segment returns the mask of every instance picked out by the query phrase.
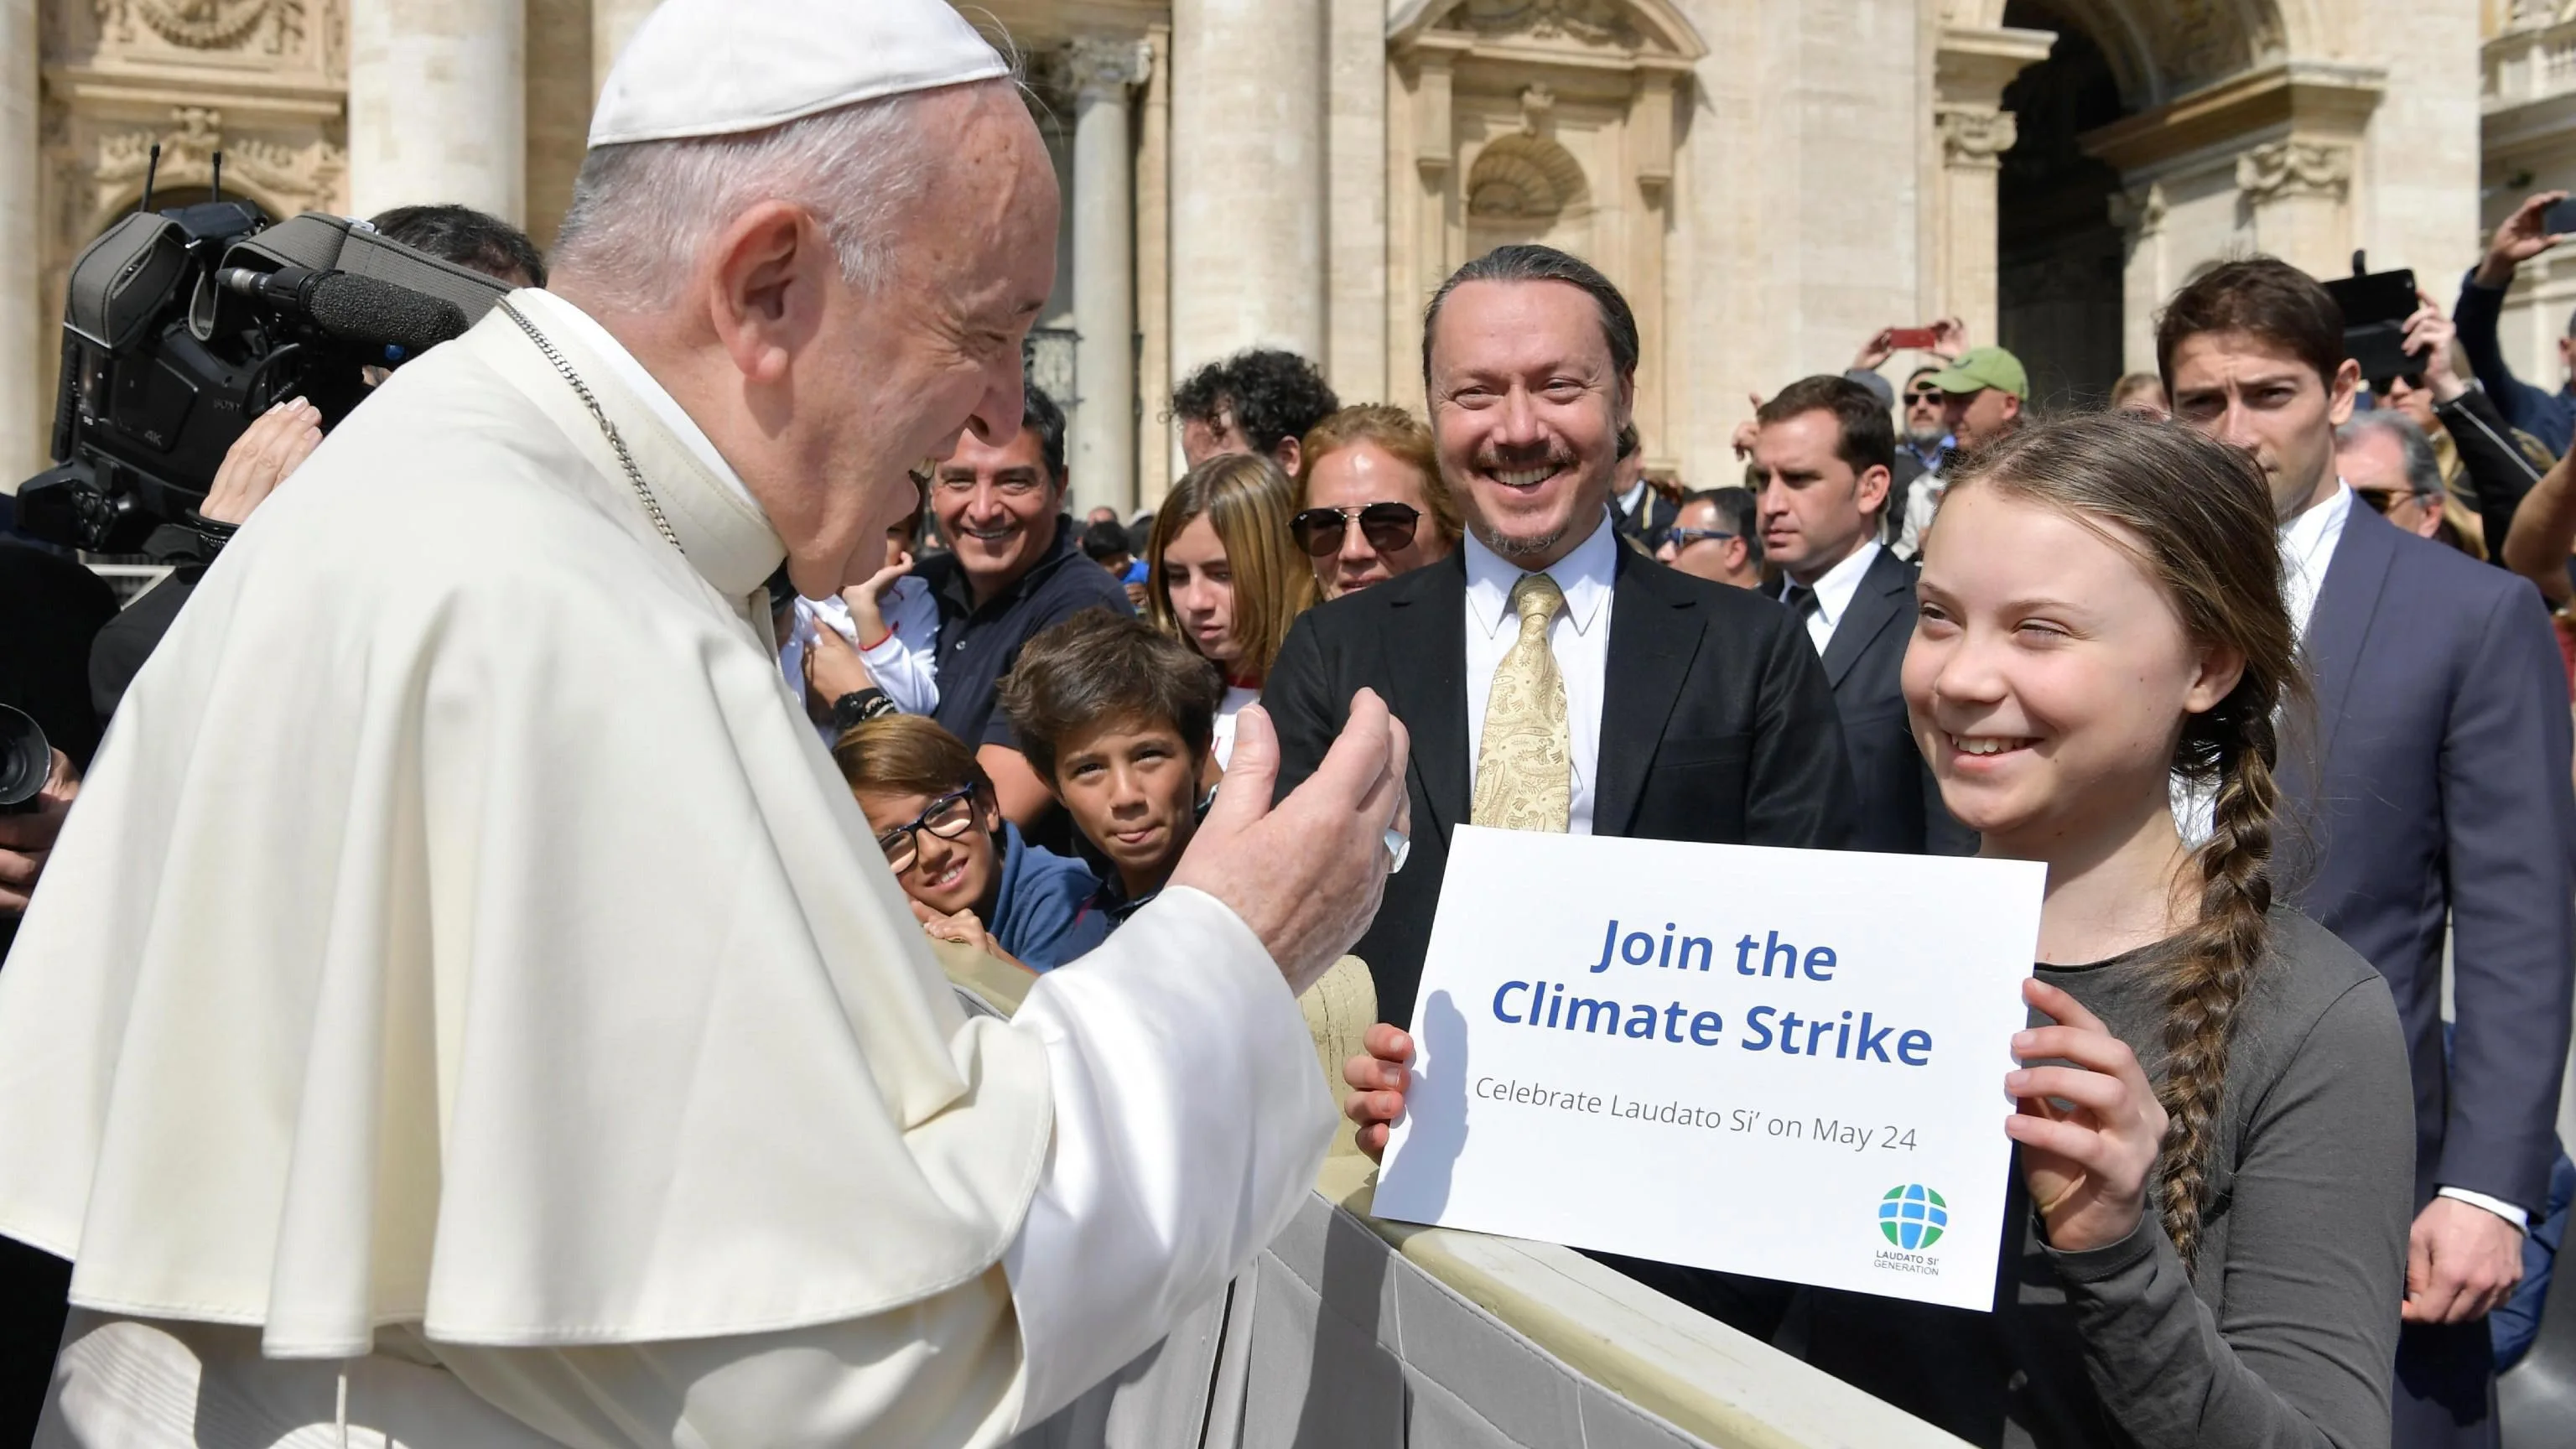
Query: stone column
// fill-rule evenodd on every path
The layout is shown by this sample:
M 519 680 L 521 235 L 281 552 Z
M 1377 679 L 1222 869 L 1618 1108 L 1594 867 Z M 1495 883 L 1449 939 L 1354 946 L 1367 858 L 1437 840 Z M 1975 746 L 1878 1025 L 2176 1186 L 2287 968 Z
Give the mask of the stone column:
M 59 335 L 47 324 L 59 315 L 59 299 L 47 307 L 40 264 L 39 147 L 40 89 L 37 0 L 0 0 L 0 196 L 11 200 L 0 208 L 0 491 L 14 493 L 19 483 L 47 465 L 51 400 L 42 393 L 46 347 Z
M 2056 37 L 2051 32 L 2018 28 L 1945 25 L 1939 31 L 1934 56 L 1933 271 L 1938 312 L 1965 320 L 1972 342 L 1982 345 L 1998 341 L 1997 195 L 2001 156 L 2017 139 L 2014 118 L 1999 106 L 2003 87 L 2024 68 L 2046 57 Z
M 1954 106 L 1937 109 L 1935 120 L 1941 150 L 1935 254 L 1941 313 L 1964 319 L 1971 339 L 1981 345 L 1998 340 L 1998 193 L 2001 155 L 2018 139 L 2014 116 L 1995 107 Z
M 660 0 L 591 0 L 592 95 L 595 100 L 622 49 L 635 30 L 657 5 Z
M 1181 463 L 1175 431 L 1162 422 L 1173 384 L 1170 321 L 1170 27 L 1159 23 L 1147 27 L 1146 40 L 1153 61 L 1143 89 L 1134 166 L 1139 405 L 1138 506 L 1158 508 Z
M 1173 367 L 1176 375 L 1253 344 L 1284 347 L 1320 363 L 1326 355 L 1324 0 L 1174 0 L 1174 91 L 1171 122 Z
M 1386 396 L 1388 282 L 1386 0 L 1328 0 L 1326 72 L 1330 78 L 1325 123 L 1328 155 L 1326 225 L 1328 304 L 1326 375 L 1341 397 L 1377 399 Z
M 519 224 L 525 222 L 524 0 L 353 0 L 350 17 L 348 126 L 351 208 L 360 217 L 404 204 L 459 203 Z
M 2168 265 L 2166 226 L 2168 203 L 2162 181 L 2152 180 L 2125 189 L 2110 200 L 2111 219 L 2122 229 L 2125 254 L 2123 281 L 2123 372 L 2158 371 L 2154 334 L 2154 317 L 2176 286 Z
M 1073 315 L 1076 333 L 1075 370 L 1078 399 L 1071 422 L 1070 474 L 1077 513 L 1105 504 L 1127 516 L 1137 503 L 1136 437 L 1137 430 L 1134 214 L 1130 173 L 1129 90 L 1148 76 L 1152 52 L 1142 39 L 1081 37 L 1072 45 L 1071 72 L 1077 99 L 1072 162 Z

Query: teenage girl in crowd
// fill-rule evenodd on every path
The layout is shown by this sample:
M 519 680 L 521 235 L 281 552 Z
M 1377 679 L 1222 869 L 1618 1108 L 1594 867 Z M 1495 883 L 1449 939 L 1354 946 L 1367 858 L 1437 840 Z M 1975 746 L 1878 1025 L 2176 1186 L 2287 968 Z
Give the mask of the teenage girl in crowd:
M 2002 1085 L 2020 1109 L 1999 1125 L 2019 1148 L 1993 1314 L 1809 1289 L 1808 1360 L 1970 1442 L 1986 1445 L 2385 1445 L 2411 1211 L 2412 1095 L 2395 1009 L 2380 976 L 2353 951 L 2274 897 L 2276 715 L 2299 694 L 2271 506 L 2261 477 L 2235 452 L 2175 426 L 2105 414 L 2023 430 L 1953 480 L 1925 550 L 1918 625 L 1902 674 L 1912 726 L 1952 814 L 1983 835 L 1985 854 L 2048 864 L 2036 973 L 2023 989 L 2034 1016 Z M 1401 1106 L 1410 1039 L 1382 1024 L 1347 1069 L 1363 1147 L 1376 1152 Z M 2195 851 L 2178 836 L 2168 793 L 2176 771 L 2214 798 L 2214 834 Z
M 1220 772 L 1230 756 L 1236 715 L 1256 698 L 1294 618 L 1315 602 L 1314 576 L 1304 560 L 1291 554 L 1289 519 L 1294 488 L 1275 462 L 1260 455 L 1232 454 L 1212 458 L 1189 471 L 1175 484 L 1157 512 L 1148 545 L 1147 607 L 1152 623 L 1186 642 L 1219 669 L 1227 687 L 1215 726 L 1214 768 Z

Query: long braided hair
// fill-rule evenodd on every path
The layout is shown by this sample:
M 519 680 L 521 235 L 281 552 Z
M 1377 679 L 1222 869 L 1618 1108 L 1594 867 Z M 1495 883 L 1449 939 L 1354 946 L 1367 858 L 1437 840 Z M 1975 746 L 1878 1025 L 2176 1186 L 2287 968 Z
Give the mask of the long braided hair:
M 2193 640 L 2242 652 L 2242 677 L 2218 706 L 2184 720 L 2172 769 L 2213 802 L 2211 834 L 2190 857 L 2199 897 L 2196 917 L 2183 933 L 2166 985 L 2160 1101 L 2169 1117 L 2156 1172 L 2162 1224 L 2187 1267 L 2194 1262 L 2206 1207 L 2230 1045 L 2240 1010 L 2266 950 L 2267 916 L 2275 894 L 2272 867 L 2280 709 L 2305 697 L 2284 592 L 2274 510 L 2264 478 L 2249 456 L 2183 426 L 2105 413 L 2027 427 L 1961 466 L 1948 491 L 1975 486 L 2061 510 L 2131 554 L 2161 586 Z

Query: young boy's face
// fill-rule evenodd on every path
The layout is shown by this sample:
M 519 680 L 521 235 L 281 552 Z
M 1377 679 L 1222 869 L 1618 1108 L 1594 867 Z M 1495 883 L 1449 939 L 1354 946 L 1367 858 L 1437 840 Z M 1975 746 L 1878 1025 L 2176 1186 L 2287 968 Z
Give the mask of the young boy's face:
M 1057 753 L 1054 789 L 1084 835 L 1112 862 L 1129 896 L 1158 890 L 1178 861 L 1195 829 L 1199 759 L 1169 721 L 1105 721 L 1062 742 Z
M 999 828 L 998 810 L 991 802 L 974 796 L 899 794 L 862 790 L 853 792 L 882 848 L 894 831 L 904 833 L 886 852 L 906 896 L 945 916 L 972 909 L 989 924 L 1002 869 L 993 832 Z

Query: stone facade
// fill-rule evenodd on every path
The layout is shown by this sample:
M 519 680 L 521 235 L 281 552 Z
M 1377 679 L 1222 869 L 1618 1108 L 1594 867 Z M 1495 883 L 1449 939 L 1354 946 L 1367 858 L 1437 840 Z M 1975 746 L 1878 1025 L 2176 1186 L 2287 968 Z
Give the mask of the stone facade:
M 2480 229 L 2526 187 L 2576 184 L 2576 4 L 2507 0 L 986 0 L 1024 60 L 1067 196 L 1057 290 L 1038 352 L 1070 406 L 1078 501 L 1151 504 L 1178 467 L 1161 400 L 1190 366 L 1256 342 L 1291 346 L 1319 360 L 1344 396 L 1420 403 L 1418 312 L 1445 271 L 1499 241 L 1546 240 L 1593 259 L 1629 293 L 1645 334 L 1638 417 L 1653 468 L 1702 486 L 1735 474 L 1726 440 L 1750 393 L 1845 364 L 1867 334 L 1952 313 L 2026 354 L 2044 401 L 2075 402 L 2152 360 L 2151 315 L 2165 294 L 2217 258 L 2263 248 L 2330 275 L 2365 248 L 2374 266 L 2411 266 L 2438 293 L 2476 257 Z M 0 444 L 14 477 L 39 467 L 63 275 L 77 249 L 139 196 L 144 158 L 160 142 L 164 196 L 201 195 L 221 148 L 225 183 L 278 213 L 456 199 L 503 213 L 551 241 L 600 78 L 651 0 L 1 0 L 0 183 L 36 203 L 0 209 Z M 2555 382 L 2554 340 L 2576 298 L 2576 256 L 2528 267 L 2507 320 L 2516 362 Z

